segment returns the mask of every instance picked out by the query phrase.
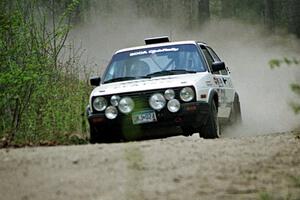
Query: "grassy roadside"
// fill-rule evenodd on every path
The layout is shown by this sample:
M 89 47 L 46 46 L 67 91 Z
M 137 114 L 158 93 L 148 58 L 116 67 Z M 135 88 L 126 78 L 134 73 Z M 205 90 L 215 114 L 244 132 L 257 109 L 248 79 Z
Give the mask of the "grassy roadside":
M 29 147 L 50 146 L 71 145 L 77 145 L 88 144 L 88 140 L 84 137 L 82 133 L 72 134 L 67 133 L 63 134 L 62 133 L 59 133 L 55 134 L 43 134 L 47 136 L 48 137 L 36 137 L 36 140 L 23 138 L 18 138 L 11 142 L 8 139 L 8 137 L 2 137 L 0 141 L 0 149 L 3 148 L 18 148 Z
M 0 114 L 0 147 L 14 147 L 29 146 L 79 144 L 86 143 L 85 139 L 87 130 L 87 124 L 85 114 L 85 110 L 91 88 L 88 84 L 87 77 L 89 77 L 89 68 L 86 63 L 82 64 L 82 52 L 67 42 L 69 31 L 73 28 L 71 23 L 74 11 L 79 4 L 79 0 L 71 0 L 65 7 L 64 11 L 58 11 L 60 2 L 52 1 L 48 8 L 41 8 L 38 1 L 11 0 L 3 0 L 0 4 L 0 8 L 3 12 L 0 15 Z

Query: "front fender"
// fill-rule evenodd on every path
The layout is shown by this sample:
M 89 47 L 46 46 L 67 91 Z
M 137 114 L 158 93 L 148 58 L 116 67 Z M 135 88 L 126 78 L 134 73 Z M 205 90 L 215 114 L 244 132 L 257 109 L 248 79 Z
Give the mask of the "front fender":
M 219 97 L 218 93 L 216 89 L 213 88 L 209 90 L 208 95 L 208 102 L 211 106 L 211 104 L 214 100 L 216 106 L 217 106 L 218 109 L 219 105 Z

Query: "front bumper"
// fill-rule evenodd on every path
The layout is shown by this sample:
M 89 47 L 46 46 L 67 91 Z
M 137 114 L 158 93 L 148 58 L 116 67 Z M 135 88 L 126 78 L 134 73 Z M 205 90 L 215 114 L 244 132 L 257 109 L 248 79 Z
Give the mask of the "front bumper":
M 91 128 L 93 128 L 97 134 L 117 134 L 121 136 L 125 135 L 129 132 L 138 132 L 145 133 L 150 131 L 150 135 L 155 133 L 159 130 L 164 130 L 164 133 L 168 132 L 168 130 L 172 132 L 172 128 L 184 130 L 194 130 L 200 128 L 206 124 L 209 111 L 209 104 L 204 102 L 193 102 L 181 104 L 181 109 L 177 113 L 173 113 L 169 112 L 167 108 L 160 111 L 155 111 L 157 120 L 158 121 L 149 123 L 134 125 L 132 119 L 132 114 L 126 115 L 120 113 L 116 119 L 112 120 L 106 118 L 104 113 L 98 113 L 94 114 L 88 112 L 88 120 Z

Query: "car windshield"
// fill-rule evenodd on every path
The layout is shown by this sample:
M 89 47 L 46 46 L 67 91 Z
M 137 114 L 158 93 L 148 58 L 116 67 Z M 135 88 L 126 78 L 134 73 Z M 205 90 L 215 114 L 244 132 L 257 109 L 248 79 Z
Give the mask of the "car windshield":
M 152 48 L 148 48 L 124 52 L 118 53 L 114 55 L 104 75 L 103 83 L 109 83 L 113 82 L 130 80 L 146 78 L 150 78 L 160 76 L 202 72 L 206 71 L 204 64 L 203 58 L 197 49 L 196 45 L 190 44 L 184 45 L 175 45 Z

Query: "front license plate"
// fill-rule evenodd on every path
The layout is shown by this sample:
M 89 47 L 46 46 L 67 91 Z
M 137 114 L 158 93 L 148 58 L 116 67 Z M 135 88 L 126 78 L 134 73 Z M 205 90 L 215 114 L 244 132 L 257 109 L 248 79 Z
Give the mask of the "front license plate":
M 133 124 L 141 124 L 154 122 L 158 121 L 157 120 L 155 111 L 149 110 L 150 111 L 145 111 L 133 113 L 132 116 L 132 120 Z

